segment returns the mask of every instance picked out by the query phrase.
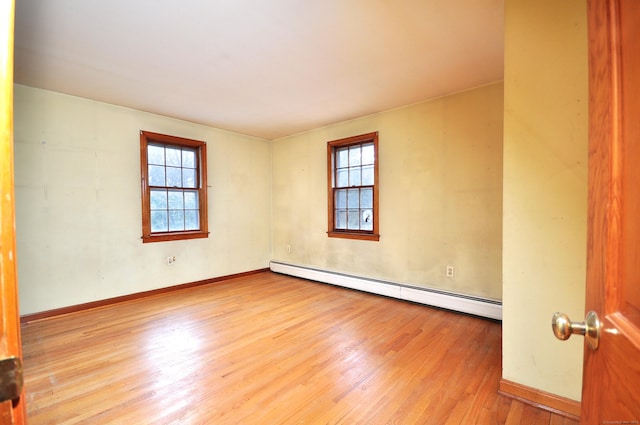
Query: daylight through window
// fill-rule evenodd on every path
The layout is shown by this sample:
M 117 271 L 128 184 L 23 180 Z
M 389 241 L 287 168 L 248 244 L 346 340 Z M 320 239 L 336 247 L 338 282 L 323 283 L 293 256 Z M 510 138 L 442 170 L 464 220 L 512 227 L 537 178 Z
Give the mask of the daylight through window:
M 208 237 L 206 215 L 207 208 L 206 189 L 206 146 L 205 142 L 141 131 L 141 153 L 143 237 L 144 242 Z
M 378 136 L 377 132 L 328 142 L 328 174 L 329 236 L 358 239 L 379 240 L 378 225 L 378 195 L 377 146 Z

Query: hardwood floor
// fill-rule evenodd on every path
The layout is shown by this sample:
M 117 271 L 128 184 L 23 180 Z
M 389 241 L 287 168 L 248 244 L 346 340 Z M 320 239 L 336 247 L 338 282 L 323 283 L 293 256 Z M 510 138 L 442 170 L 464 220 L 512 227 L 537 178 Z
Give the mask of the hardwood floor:
M 496 322 L 267 272 L 25 324 L 22 330 L 29 425 L 54 424 L 330 424 L 574 424 L 578 423 L 497 394 L 501 370 L 501 325 Z

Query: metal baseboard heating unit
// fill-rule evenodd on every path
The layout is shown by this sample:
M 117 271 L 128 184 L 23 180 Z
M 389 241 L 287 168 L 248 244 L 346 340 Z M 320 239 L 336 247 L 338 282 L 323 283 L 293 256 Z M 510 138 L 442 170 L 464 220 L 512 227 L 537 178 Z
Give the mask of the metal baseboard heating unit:
M 409 301 L 497 320 L 502 320 L 502 305 L 500 301 L 438 290 L 400 284 L 386 281 L 355 276 L 272 261 L 270 265 L 271 271 L 292 276 L 362 291 Z

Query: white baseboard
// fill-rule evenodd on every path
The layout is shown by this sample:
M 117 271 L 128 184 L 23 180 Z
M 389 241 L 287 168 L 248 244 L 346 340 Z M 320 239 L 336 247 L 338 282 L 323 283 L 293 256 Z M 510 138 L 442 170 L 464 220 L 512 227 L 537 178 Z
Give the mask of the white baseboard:
M 442 308 L 502 321 L 502 305 L 500 301 L 438 290 L 431 289 L 360 277 L 272 261 L 269 268 L 274 272 L 367 292 Z

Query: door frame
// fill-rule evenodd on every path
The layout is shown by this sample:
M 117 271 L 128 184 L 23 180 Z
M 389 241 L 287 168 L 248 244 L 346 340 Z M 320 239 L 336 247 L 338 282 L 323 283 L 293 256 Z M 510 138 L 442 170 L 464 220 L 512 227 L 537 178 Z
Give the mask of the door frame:
M 17 357 L 21 363 L 22 355 L 18 301 L 15 223 L 15 200 L 13 158 L 13 77 L 15 0 L 1 0 L 0 5 L 0 144 L 0 308 L 0 358 Z M 23 386 L 20 398 L 0 403 L 0 425 L 23 425 L 26 419 L 25 391 Z

